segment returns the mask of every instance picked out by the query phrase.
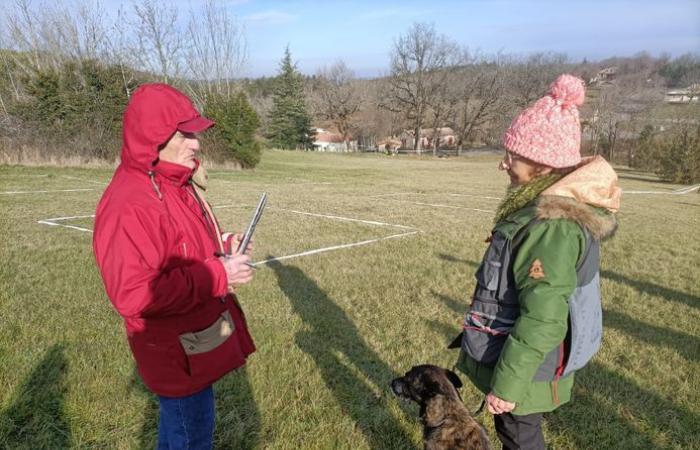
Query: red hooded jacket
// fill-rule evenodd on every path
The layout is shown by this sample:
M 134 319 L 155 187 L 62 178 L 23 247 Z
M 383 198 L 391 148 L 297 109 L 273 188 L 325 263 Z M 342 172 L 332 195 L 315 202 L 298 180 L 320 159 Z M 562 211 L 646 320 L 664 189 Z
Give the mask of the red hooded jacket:
M 208 386 L 228 372 L 245 364 L 245 358 L 256 349 L 247 329 L 244 316 L 234 296 L 228 294 L 226 271 L 215 254 L 220 248 L 216 221 L 191 184 L 192 168 L 158 160 L 158 147 L 168 141 L 181 123 L 200 116 L 186 95 L 164 84 L 143 85 L 134 92 L 124 114 L 121 162 L 97 207 L 93 240 L 93 249 L 109 299 L 124 319 L 128 340 L 140 374 L 147 387 L 159 395 L 177 397 L 192 394 Z

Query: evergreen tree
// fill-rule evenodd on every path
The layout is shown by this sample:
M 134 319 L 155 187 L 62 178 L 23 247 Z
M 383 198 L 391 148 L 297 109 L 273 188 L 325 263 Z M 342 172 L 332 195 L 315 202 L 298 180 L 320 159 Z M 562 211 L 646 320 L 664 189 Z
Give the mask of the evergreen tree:
M 255 138 L 255 134 L 260 124 L 258 115 L 249 103 L 246 95 L 242 90 L 228 99 L 222 97 L 210 98 L 205 108 L 205 115 L 216 121 L 216 125 L 210 132 L 213 138 L 219 141 L 225 148 L 226 157 L 236 159 L 243 167 L 250 168 L 255 167 L 260 160 L 261 149 L 260 144 Z
M 303 78 L 292 62 L 289 48 L 287 47 L 283 58 L 280 64 L 280 72 L 276 79 L 276 84 L 273 95 L 273 106 L 269 115 L 270 123 L 267 135 L 274 147 L 286 149 L 309 148 L 313 141 L 313 132 L 310 127 L 311 119 L 306 107 L 303 89 Z

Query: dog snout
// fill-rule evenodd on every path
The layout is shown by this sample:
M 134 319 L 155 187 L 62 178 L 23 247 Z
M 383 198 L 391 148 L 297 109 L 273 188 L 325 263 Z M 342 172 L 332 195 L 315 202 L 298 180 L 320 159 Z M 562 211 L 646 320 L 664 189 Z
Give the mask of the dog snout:
M 403 381 L 401 378 L 397 378 L 391 381 L 391 389 L 394 394 L 394 395 L 402 397 L 406 395 L 405 390 L 405 386 Z

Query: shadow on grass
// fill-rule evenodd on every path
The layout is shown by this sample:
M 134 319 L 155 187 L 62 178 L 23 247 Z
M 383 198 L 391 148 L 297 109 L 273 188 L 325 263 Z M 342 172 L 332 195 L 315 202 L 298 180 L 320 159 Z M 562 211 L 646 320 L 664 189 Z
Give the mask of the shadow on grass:
M 607 270 L 600 270 L 601 277 L 614 282 L 625 284 L 639 291 L 647 294 L 660 296 L 670 301 L 682 303 L 695 308 L 700 308 L 700 297 L 684 292 L 672 289 L 664 286 L 649 282 L 630 278 L 626 276 Z M 438 254 L 438 257 L 446 261 L 465 264 L 478 269 L 479 264 L 473 261 L 458 258 L 451 255 L 443 254 Z
M 297 267 L 274 261 L 266 265 L 275 271 L 280 287 L 290 301 L 294 310 L 308 327 L 297 333 L 295 340 L 298 347 L 313 358 L 328 388 L 333 394 L 344 413 L 351 417 L 365 436 L 370 447 L 374 449 L 395 449 L 415 448 L 412 441 L 388 410 L 389 383 L 396 375 L 365 342 L 355 326 L 340 307 L 336 305 L 320 287 Z M 381 394 L 377 395 L 366 382 L 355 375 L 338 355 L 363 374 L 380 390 Z
M 225 376 L 215 384 L 214 389 L 216 404 L 216 419 L 214 437 L 214 449 L 251 449 L 257 446 L 260 433 L 260 415 L 253 397 L 252 390 L 244 367 Z M 131 391 L 145 398 L 146 402 L 139 439 L 139 449 L 156 449 L 158 433 L 159 402 L 156 395 L 150 392 L 142 382 L 135 369 L 130 386 Z
M 697 438 L 699 431 L 700 417 L 696 413 L 644 388 L 639 387 L 636 382 L 596 362 L 592 362 L 584 369 L 577 373 L 573 401 L 552 413 L 547 415 L 547 428 L 558 434 L 564 435 L 571 448 L 623 449 L 660 448 L 691 448 L 698 443 Z
M 434 296 L 443 303 L 451 310 L 457 314 L 463 316 L 466 312 L 470 305 L 466 302 L 461 302 L 450 297 L 436 292 L 433 290 L 431 290 L 432 295 Z M 465 299 L 469 298 L 465 295 Z
M 71 431 L 64 412 L 64 398 L 67 390 L 65 378 L 68 368 L 67 360 L 64 355 L 65 347 L 61 344 L 56 344 L 50 348 L 38 363 L 15 394 L 13 403 L 0 416 L 0 448 L 15 449 L 21 448 L 28 449 L 59 449 L 68 448 L 71 443 Z
M 649 282 L 629 278 L 623 275 L 607 270 L 601 270 L 601 276 L 609 280 L 627 285 L 639 291 L 647 294 L 660 296 L 667 300 L 682 303 L 695 308 L 700 308 L 700 297 L 687 293 Z
M 462 263 L 470 266 L 476 268 L 474 269 L 478 268 L 479 264 L 473 261 L 468 260 L 456 257 L 452 255 L 442 253 L 438 253 L 438 257 L 443 260 L 450 262 L 458 263 Z
M 631 317 L 621 313 L 607 309 L 603 311 L 604 329 L 609 328 L 614 328 L 638 340 L 654 346 L 666 347 L 677 352 L 689 361 L 700 361 L 700 338 L 689 334 L 681 333 L 670 329 L 641 322 Z

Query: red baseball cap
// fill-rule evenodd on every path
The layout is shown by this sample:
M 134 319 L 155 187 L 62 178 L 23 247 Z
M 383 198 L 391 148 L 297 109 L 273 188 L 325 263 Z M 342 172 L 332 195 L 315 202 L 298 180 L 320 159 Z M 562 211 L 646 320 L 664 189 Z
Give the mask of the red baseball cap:
M 215 125 L 215 122 L 207 118 L 201 116 L 197 116 L 197 117 L 181 122 L 177 124 L 177 130 L 187 133 L 199 133 L 204 131 Z

